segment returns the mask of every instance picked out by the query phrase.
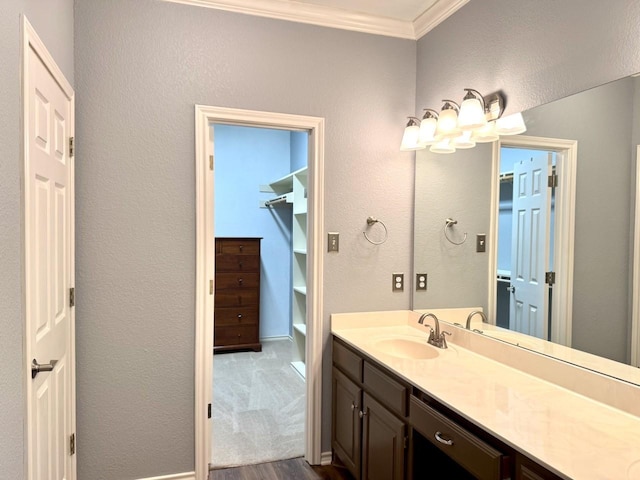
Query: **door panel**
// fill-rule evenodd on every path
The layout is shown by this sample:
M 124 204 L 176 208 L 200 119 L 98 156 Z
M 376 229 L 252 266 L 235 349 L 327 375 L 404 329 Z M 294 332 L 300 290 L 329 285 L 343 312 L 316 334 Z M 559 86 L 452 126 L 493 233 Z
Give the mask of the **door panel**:
M 511 257 L 512 295 L 509 329 L 547 339 L 548 297 L 545 276 L 549 252 L 549 230 L 550 190 L 547 185 L 547 179 L 551 169 L 551 157 L 546 153 L 514 163 L 514 182 L 512 228 L 513 233 Z
M 28 381 L 28 480 L 73 480 L 75 476 L 75 462 L 70 450 L 70 438 L 75 424 L 73 347 L 73 311 L 69 304 L 69 290 L 72 285 L 73 253 L 73 162 L 69 155 L 69 138 L 73 129 L 73 93 L 43 46 L 33 46 L 40 41 L 25 21 L 26 37 L 24 73 L 25 131 L 24 201 L 25 205 L 25 306 L 27 341 L 26 357 Z M 33 360 L 44 366 L 34 377 L 31 373 Z

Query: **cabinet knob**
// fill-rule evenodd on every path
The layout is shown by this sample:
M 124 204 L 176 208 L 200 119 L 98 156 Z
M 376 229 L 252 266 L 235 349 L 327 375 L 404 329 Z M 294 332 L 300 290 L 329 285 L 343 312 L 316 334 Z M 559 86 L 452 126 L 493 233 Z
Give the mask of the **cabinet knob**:
M 357 408 L 357 404 L 354 402 L 352 402 L 351 407 L 351 409 L 352 411 L 356 409 Z
M 240 278 L 239 277 L 238 282 L 241 286 L 243 284 L 243 280 L 244 279 Z
M 243 318 L 242 317 L 242 314 L 238 314 L 237 317 L 239 319 Z
M 359 417 L 362 418 L 366 415 L 367 415 L 367 412 L 365 411 L 359 411 Z
M 239 248 L 239 249 L 242 253 L 243 249 L 243 245 L 240 245 Z
M 240 338 L 241 336 L 241 334 L 238 334 L 237 337 Z
M 239 262 L 239 268 L 242 269 L 243 267 L 243 263 L 241 262 Z

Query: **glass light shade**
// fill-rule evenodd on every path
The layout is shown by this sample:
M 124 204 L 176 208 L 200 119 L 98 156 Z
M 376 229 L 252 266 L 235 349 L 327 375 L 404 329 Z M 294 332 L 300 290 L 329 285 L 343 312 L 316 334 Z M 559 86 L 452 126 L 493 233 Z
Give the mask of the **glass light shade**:
M 465 99 L 461 105 L 458 117 L 458 127 L 464 131 L 483 127 L 487 124 L 484 108 L 479 99 L 474 97 L 474 98 Z
M 499 118 L 496 122 L 496 133 L 499 135 L 515 135 L 523 133 L 526 131 L 526 126 L 523 119 L 522 114 L 519 112 L 514 114 Z
M 418 150 L 424 148 L 424 146 L 418 143 L 418 139 L 420 128 L 418 125 L 410 125 L 405 128 L 400 148 L 401 151 L 411 151 Z
M 475 147 L 476 143 L 472 137 L 472 131 L 465 131 L 458 137 L 453 140 L 453 146 L 457 149 L 467 149 Z
M 496 141 L 499 139 L 499 135 L 495 132 L 495 121 L 487 122 L 487 124 L 483 127 L 473 131 L 472 140 L 478 143 L 488 143 Z
M 436 133 L 442 138 L 447 139 L 455 138 L 459 136 L 461 132 L 457 125 L 458 121 L 458 118 L 456 110 L 452 108 L 448 108 L 441 111 L 438 120 L 437 125 L 437 129 Z
M 436 142 L 435 134 L 437 126 L 437 119 L 433 117 L 425 118 L 421 121 L 418 140 L 419 144 L 424 146 L 431 145 Z
M 444 154 L 453 153 L 457 150 L 455 148 L 452 144 L 452 141 L 449 139 L 445 139 L 436 143 L 430 147 L 430 151 L 434 153 L 440 153 Z

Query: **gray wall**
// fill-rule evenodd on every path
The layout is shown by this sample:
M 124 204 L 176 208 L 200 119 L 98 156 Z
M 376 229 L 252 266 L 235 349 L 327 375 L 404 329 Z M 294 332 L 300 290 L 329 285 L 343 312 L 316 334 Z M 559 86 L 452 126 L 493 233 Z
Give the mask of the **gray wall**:
M 640 2 L 619 0 L 608 2 L 577 0 L 556 1 L 550 0 L 529 1 L 523 0 L 485 0 L 470 3 L 418 41 L 416 110 L 427 107 L 439 108 L 442 98 L 460 98 L 465 87 L 475 88 L 486 94 L 501 89 L 507 97 L 507 113 L 529 109 L 640 71 Z M 604 180 L 608 189 L 619 189 L 623 195 L 628 195 L 632 187 L 628 175 L 635 171 L 627 166 Z M 590 249 L 584 244 L 586 226 L 577 227 L 578 255 L 599 255 L 602 239 L 593 239 Z M 623 331 L 617 326 L 605 334 L 608 351 L 623 342 Z M 586 278 L 578 280 L 588 289 L 583 295 L 598 299 L 602 290 L 597 281 Z M 600 327 L 575 336 L 578 346 L 587 348 L 591 343 L 586 336 L 600 332 Z M 597 303 L 583 304 L 581 299 L 576 306 L 578 316 L 585 316 L 585 308 L 596 307 Z M 583 222 L 588 222 L 593 204 L 577 211 Z M 596 271 L 585 272 L 576 260 L 576 275 L 594 275 Z M 618 353 L 615 358 L 624 359 L 627 353 Z M 531 125 L 528 133 L 535 134 L 535 126 Z M 596 311 L 601 315 L 603 310 L 597 306 Z M 587 195 L 583 188 L 580 197 Z M 578 182 L 583 172 L 578 171 Z M 614 261 L 620 267 L 620 258 Z
M 23 336 L 21 222 L 21 120 L 20 51 L 21 47 L 20 14 L 25 13 L 69 81 L 73 83 L 73 0 L 54 0 L 47 2 L 36 0 L 3 0 L 0 4 L 0 81 L 0 104 L 2 111 L 0 118 L 0 177 L 2 184 L 0 191 L 0 305 L 0 433 L 0 478 L 18 480 L 24 477 L 24 461 L 23 457 L 24 441 L 24 406 L 23 375 L 27 374 L 23 369 Z
M 410 293 L 392 294 L 389 278 L 393 271 L 411 272 L 413 169 L 411 155 L 398 152 L 404 117 L 414 109 L 416 42 L 330 29 L 149 0 L 87 0 L 76 3 L 77 158 L 78 407 L 79 477 L 123 480 L 193 470 L 193 417 L 195 233 L 194 103 L 326 117 L 325 179 L 326 183 L 325 230 L 341 232 L 341 252 L 324 256 L 324 333 L 327 340 L 331 312 L 408 308 Z M 389 241 L 378 248 L 366 243 L 361 233 L 369 214 L 383 219 L 389 229 Z M 323 451 L 330 449 L 330 356 L 324 361 L 323 408 Z

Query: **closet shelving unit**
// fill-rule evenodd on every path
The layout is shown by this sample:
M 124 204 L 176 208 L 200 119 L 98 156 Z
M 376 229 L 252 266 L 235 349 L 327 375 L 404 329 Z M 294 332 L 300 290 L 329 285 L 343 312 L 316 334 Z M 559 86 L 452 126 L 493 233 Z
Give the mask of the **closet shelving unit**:
M 307 298 L 306 292 L 307 264 L 307 181 L 308 177 L 307 166 L 291 173 L 284 177 L 269 184 L 267 191 L 272 191 L 278 198 L 285 197 L 287 203 L 292 204 L 292 291 L 291 298 L 292 304 L 291 333 L 294 345 L 293 349 L 292 366 L 304 379 L 306 374 L 305 368 L 306 348 Z

